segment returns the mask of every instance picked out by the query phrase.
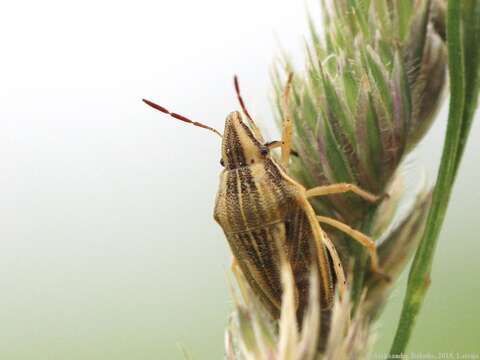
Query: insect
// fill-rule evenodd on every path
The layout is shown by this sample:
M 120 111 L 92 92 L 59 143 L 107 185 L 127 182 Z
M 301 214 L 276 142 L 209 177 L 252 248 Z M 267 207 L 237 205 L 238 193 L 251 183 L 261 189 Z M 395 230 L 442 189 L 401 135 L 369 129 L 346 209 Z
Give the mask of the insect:
M 292 122 L 288 113 L 289 88 L 292 80 L 290 75 L 283 97 L 286 116 L 283 122 L 282 137 L 281 141 L 265 142 L 259 129 L 247 110 L 241 95 L 237 76 L 234 81 L 237 97 L 248 122 L 244 123 L 238 110 L 227 115 L 223 134 L 213 128 L 173 112 L 148 100 L 142 100 L 152 107 L 177 119 L 214 132 L 222 138 L 221 164 L 224 168 L 220 176 L 220 183 L 214 210 L 214 217 L 224 231 L 234 257 L 233 266 L 240 270 L 253 291 L 274 318 L 280 318 L 282 287 L 280 276 L 280 267 L 282 255 L 292 269 L 296 290 L 297 318 L 301 319 L 307 304 L 309 285 L 309 275 L 312 268 L 318 270 L 322 310 L 330 309 L 333 303 L 335 282 L 341 296 L 346 288 L 346 280 L 342 264 L 334 245 L 319 224 L 325 223 L 342 231 L 365 246 L 370 253 L 372 272 L 381 273 L 374 241 L 364 234 L 335 219 L 323 216 L 317 216 L 308 199 L 315 197 L 348 192 L 352 192 L 369 202 L 376 202 L 380 198 L 352 184 L 343 183 L 317 187 L 308 190 L 287 174 L 287 167 L 291 153 L 292 133 Z M 272 154 L 272 149 L 281 147 L 281 156 L 279 160 Z

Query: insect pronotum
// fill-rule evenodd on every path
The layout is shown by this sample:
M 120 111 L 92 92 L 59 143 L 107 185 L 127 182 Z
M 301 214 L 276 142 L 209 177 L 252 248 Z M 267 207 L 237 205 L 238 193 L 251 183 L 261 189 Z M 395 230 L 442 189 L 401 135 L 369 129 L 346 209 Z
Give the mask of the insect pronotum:
M 237 77 L 233 78 L 238 100 L 250 126 L 243 122 L 240 113 L 236 111 L 227 116 L 223 134 L 213 128 L 185 117 L 147 100 L 142 100 L 152 107 L 177 119 L 214 132 L 222 138 L 221 164 L 224 168 L 220 176 L 220 183 L 213 216 L 223 229 L 234 257 L 233 267 L 240 270 L 250 287 L 274 318 L 280 317 L 282 289 L 280 274 L 281 258 L 286 260 L 292 271 L 296 288 L 297 316 L 300 320 L 307 304 L 309 286 L 309 276 L 311 269 L 318 269 L 320 290 L 320 305 L 323 310 L 332 307 L 335 281 L 341 297 L 346 288 L 346 280 L 342 264 L 333 244 L 319 224 L 325 223 L 344 232 L 368 248 L 371 258 L 371 267 L 374 272 L 380 273 L 375 244 L 368 236 L 335 219 L 316 215 L 309 201 L 312 197 L 351 192 L 370 202 L 376 202 L 379 198 L 352 184 L 343 183 L 317 187 L 308 190 L 287 174 L 287 167 L 291 150 L 292 124 L 288 111 L 288 93 L 292 77 L 290 76 L 285 89 L 283 106 L 287 115 L 284 120 L 281 141 L 265 142 L 259 129 L 247 110 L 241 96 Z M 281 147 L 281 157 L 279 162 L 271 153 L 271 149 Z

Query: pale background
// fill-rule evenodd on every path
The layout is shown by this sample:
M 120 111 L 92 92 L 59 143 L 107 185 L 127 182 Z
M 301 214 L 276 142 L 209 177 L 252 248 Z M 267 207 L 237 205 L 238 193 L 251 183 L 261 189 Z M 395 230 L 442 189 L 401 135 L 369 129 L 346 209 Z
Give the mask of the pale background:
M 87 1 L 80 2 L 47 0 L 5 2 L 0 10 L 0 174 L 0 360 L 36 359 L 182 359 L 181 346 L 196 359 L 222 359 L 223 331 L 232 304 L 225 282 L 230 257 L 224 235 L 211 218 L 219 171 L 219 139 L 208 132 L 170 120 L 141 103 L 142 96 L 221 129 L 226 113 L 238 108 L 232 86 L 232 75 L 238 72 L 251 113 L 275 136 L 269 100 L 271 92 L 269 73 L 274 58 L 283 47 L 301 67 L 303 36 L 307 34 L 305 3 L 313 9 L 314 18 L 318 19 L 317 1 L 275 1 Z M 480 129 L 478 121 L 474 126 L 437 252 L 431 288 L 409 350 L 420 352 L 478 352 L 480 272 L 478 230 Z M 403 295 L 403 286 L 399 286 L 387 311 L 378 324 L 378 351 L 388 350 Z M 441 148 L 445 119 L 443 115 L 416 157 L 432 176 Z

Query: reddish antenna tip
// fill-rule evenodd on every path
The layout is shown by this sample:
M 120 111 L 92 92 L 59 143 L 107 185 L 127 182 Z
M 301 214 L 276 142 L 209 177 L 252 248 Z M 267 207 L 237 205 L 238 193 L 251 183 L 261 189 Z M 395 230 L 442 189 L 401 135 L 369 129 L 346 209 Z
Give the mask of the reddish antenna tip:
M 247 109 L 241 94 L 240 87 L 237 75 L 234 75 L 234 84 L 236 95 L 241 107 L 243 112 L 247 118 L 248 121 L 250 125 L 254 130 L 254 131 L 257 135 L 259 132 L 255 123 L 253 119 L 249 113 Z
M 176 119 L 193 125 L 199 127 L 209 130 L 215 133 L 221 137 L 223 138 L 222 134 L 217 130 L 202 123 L 191 120 L 188 118 L 182 115 L 175 113 L 171 112 L 165 108 L 151 101 L 144 99 L 142 99 L 142 101 L 151 107 L 155 109 L 171 116 L 171 117 Z
M 171 113 L 165 108 L 157 104 L 145 99 L 142 99 L 142 101 L 151 107 L 164 113 L 169 114 Z

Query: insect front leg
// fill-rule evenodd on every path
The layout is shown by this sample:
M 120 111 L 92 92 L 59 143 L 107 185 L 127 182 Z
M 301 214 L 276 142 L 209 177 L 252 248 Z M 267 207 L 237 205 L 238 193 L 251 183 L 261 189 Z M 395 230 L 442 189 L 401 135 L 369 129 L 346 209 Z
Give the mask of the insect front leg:
M 387 279 L 390 277 L 384 273 L 380 268 L 376 248 L 375 242 L 368 236 L 359 231 L 352 228 L 344 223 L 329 217 L 321 216 L 317 216 L 318 221 L 332 226 L 348 235 L 352 238 L 356 240 L 361 244 L 366 247 L 370 255 L 371 261 L 371 271 Z
M 288 168 L 288 164 L 289 160 L 291 154 L 298 155 L 295 151 L 292 150 L 292 136 L 293 128 L 290 110 L 289 105 L 289 96 L 292 82 L 293 78 L 293 73 L 290 73 L 288 77 L 286 85 L 284 90 L 282 104 L 283 115 L 282 128 L 282 135 L 280 141 L 272 141 L 264 144 L 270 149 L 281 148 L 281 155 L 280 162 L 284 169 Z
M 291 154 L 299 156 L 296 152 L 292 150 L 292 132 L 293 132 L 291 115 L 289 108 L 289 94 L 293 77 L 293 74 L 291 73 L 288 78 L 286 86 L 284 91 L 282 107 L 284 116 L 282 124 L 282 136 L 280 141 L 272 141 L 264 144 L 270 149 L 281 148 L 281 164 L 284 168 L 288 168 L 288 162 Z
M 282 146 L 282 141 L 274 140 L 276 141 L 271 141 L 264 144 L 264 145 L 270 149 L 274 149 L 278 148 Z M 290 147 L 289 154 L 298 157 L 299 155 L 295 150 Z
M 290 110 L 289 105 L 289 95 L 291 87 L 293 77 L 293 73 L 290 73 L 287 82 L 284 92 L 283 97 L 283 109 L 284 117 L 282 125 L 281 153 L 281 163 L 285 169 L 288 167 L 288 163 L 291 151 L 292 141 L 292 122 Z
M 307 190 L 306 193 L 307 198 L 319 196 L 323 196 L 327 195 L 344 193 L 348 192 L 352 192 L 356 194 L 365 200 L 369 202 L 376 203 L 384 197 L 372 194 L 367 191 L 362 189 L 355 184 L 341 183 L 335 184 L 320 186 Z

